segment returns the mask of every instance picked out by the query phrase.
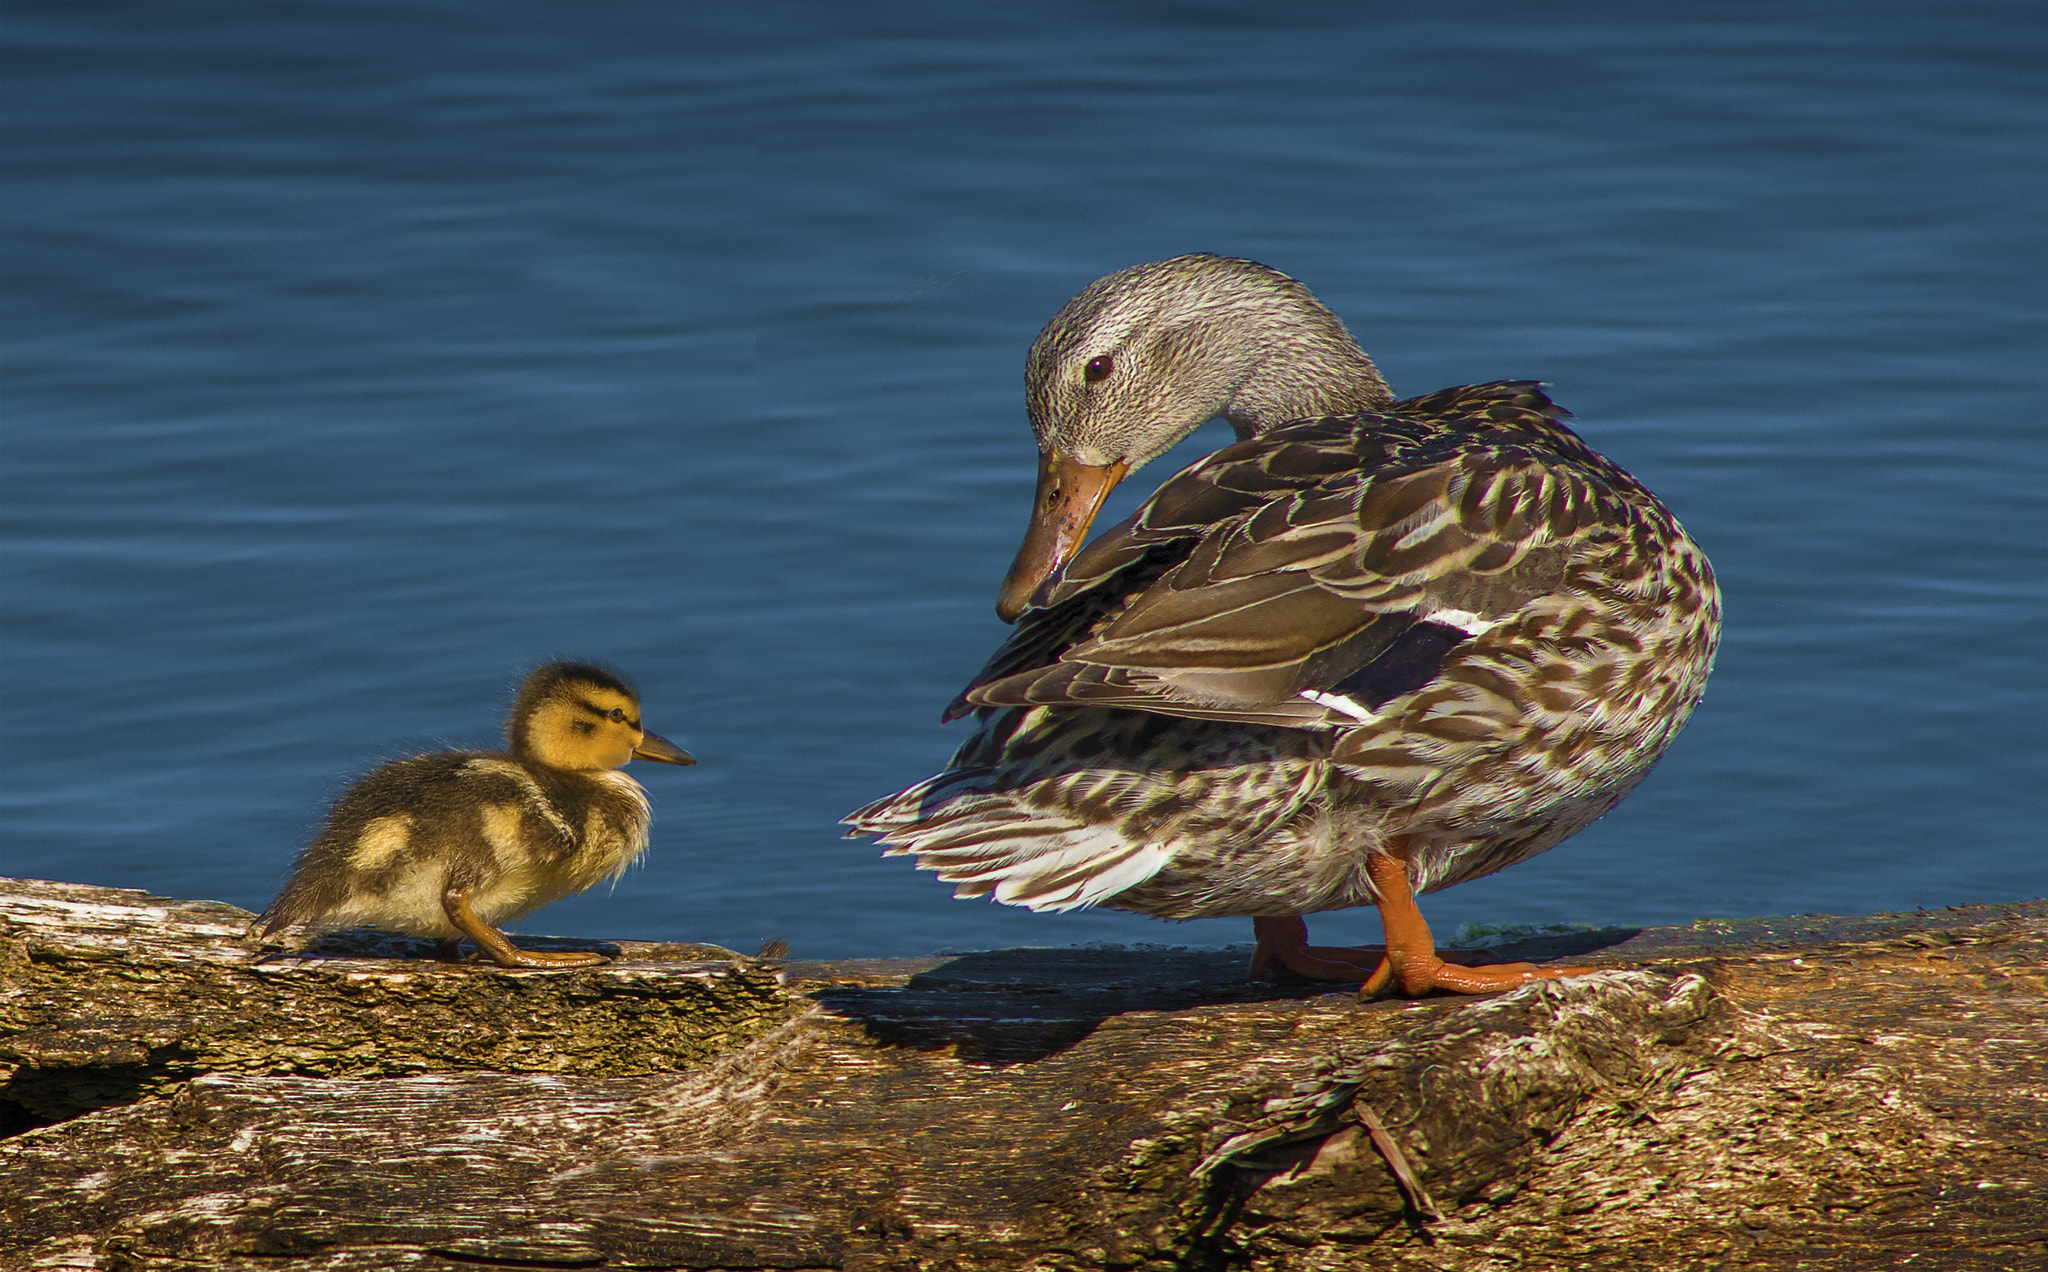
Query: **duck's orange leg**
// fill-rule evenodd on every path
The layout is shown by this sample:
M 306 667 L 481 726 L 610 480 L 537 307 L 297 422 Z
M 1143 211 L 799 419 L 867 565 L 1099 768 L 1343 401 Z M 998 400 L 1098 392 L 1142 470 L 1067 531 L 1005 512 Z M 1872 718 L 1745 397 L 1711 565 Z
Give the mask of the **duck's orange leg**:
M 477 944 L 483 953 L 502 966 L 520 968 L 588 966 L 608 962 L 604 956 L 590 952 L 572 951 L 550 952 L 522 950 L 515 946 L 497 929 L 483 922 L 470 907 L 464 887 L 451 885 L 444 890 L 443 909 L 452 924 Z
M 1250 969 L 1251 979 L 1266 978 L 1282 968 L 1309 979 L 1349 982 L 1361 981 L 1384 960 L 1386 949 L 1380 946 L 1352 947 L 1321 947 L 1308 945 L 1305 921 L 1299 915 L 1254 917 L 1254 927 L 1257 943 Z
M 1416 905 L 1409 876 L 1405 843 L 1393 854 L 1370 854 L 1366 865 L 1374 887 L 1386 941 L 1385 957 L 1360 989 L 1360 997 L 1375 997 L 1396 988 L 1408 997 L 1418 997 L 1435 990 L 1473 994 L 1517 986 L 1538 979 L 1554 979 L 1594 971 L 1586 967 L 1541 967 L 1528 963 L 1461 966 L 1449 963 L 1437 954 L 1431 932 Z

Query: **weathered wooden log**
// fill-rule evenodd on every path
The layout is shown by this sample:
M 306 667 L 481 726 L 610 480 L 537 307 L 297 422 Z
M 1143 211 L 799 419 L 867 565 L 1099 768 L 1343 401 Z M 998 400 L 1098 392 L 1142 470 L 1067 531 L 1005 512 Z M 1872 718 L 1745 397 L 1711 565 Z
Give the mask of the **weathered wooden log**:
M 0 1267 L 299 1269 L 533 1267 L 860 1269 L 1801 1268 L 2048 1267 L 2048 903 L 1842 920 L 1819 918 L 1574 934 L 1505 951 L 1615 969 L 1478 1000 L 1364 1003 L 1303 982 L 1246 982 L 1242 952 L 1167 949 L 1014 950 L 916 961 L 771 965 L 707 949 L 618 943 L 607 967 L 534 972 L 389 957 L 427 947 L 331 940 L 297 957 L 266 956 L 243 936 L 245 911 L 71 885 L 0 882 L 0 1106 Z
M 201 1074 L 231 1072 L 362 1078 L 463 1070 L 554 1072 L 604 1076 L 687 1070 L 770 1027 L 794 1007 L 775 974 L 716 947 L 635 945 L 633 957 L 581 978 L 495 976 L 486 967 L 427 962 L 430 943 L 352 932 L 318 940 L 311 958 L 268 953 L 245 937 L 254 916 L 219 902 L 182 903 L 139 893 L 28 881 L 3 881 L 0 898 L 0 1100 L 12 1103 L 15 1127 L 167 1091 Z

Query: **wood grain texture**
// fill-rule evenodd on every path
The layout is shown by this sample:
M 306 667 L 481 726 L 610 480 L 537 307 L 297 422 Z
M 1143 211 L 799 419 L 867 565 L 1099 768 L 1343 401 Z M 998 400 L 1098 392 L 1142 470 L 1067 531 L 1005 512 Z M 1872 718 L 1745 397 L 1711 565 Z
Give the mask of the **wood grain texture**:
M 510 1070 L 607 1075 L 671 1071 L 692 1067 L 769 1028 L 793 1008 L 774 973 L 714 947 L 633 945 L 633 955 L 573 977 L 429 961 L 432 944 L 367 932 L 320 937 L 298 957 L 246 936 L 255 916 L 219 902 L 184 903 L 131 891 L 31 881 L 4 881 L 0 894 L 0 1102 L 0 1119 L 44 1121 L 169 1090 L 200 1074 L 238 1072 L 368 1078 L 437 1071 Z M 535 948 L 569 948 L 577 943 L 541 939 Z
M 1511 951 L 1616 969 L 1485 999 L 1366 1003 L 1304 983 L 1246 983 L 1241 950 L 1014 950 L 908 962 L 663 964 L 626 943 L 611 967 L 541 974 L 347 959 L 308 970 L 252 971 L 233 910 L 60 885 L 0 886 L 9 960 L 0 975 L 0 1056 L 17 1069 L 1 1098 L 61 1071 L 177 1062 L 126 1098 L 0 1139 L 0 1268 L 297 1269 L 536 1267 L 859 1269 L 1312 1269 L 1705 1268 L 2031 1267 L 2048 1263 L 2048 905 L 1577 935 Z M 391 1036 L 403 1067 L 359 1024 L 355 1052 L 300 1033 L 259 1048 L 185 1044 L 252 1034 L 214 1018 L 228 999 L 180 996 L 179 970 L 306 984 L 313 999 L 358 993 L 360 1019 L 432 1005 L 450 1033 L 487 1033 L 491 1045 Z M 709 1013 L 694 1053 L 649 1043 L 628 1004 L 687 986 L 666 1014 Z M 555 1050 L 544 1011 L 506 1033 L 518 1005 L 573 1001 L 595 1011 Z M 1368 1132 L 1375 1119 L 1443 1217 L 1425 1217 Z M 163 913 L 119 938 L 102 905 Z M 69 977 L 66 1003 L 38 1002 L 56 968 Z M 775 1006 L 720 1016 L 711 1004 L 758 1003 L 764 982 Z M 102 989 L 119 1010 L 83 1008 Z

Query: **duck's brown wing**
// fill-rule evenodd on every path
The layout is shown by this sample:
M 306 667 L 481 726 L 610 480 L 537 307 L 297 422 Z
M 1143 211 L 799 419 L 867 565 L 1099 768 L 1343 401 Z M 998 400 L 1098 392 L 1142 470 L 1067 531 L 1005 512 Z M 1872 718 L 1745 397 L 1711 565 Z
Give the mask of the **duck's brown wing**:
M 1499 384 L 1447 390 L 1385 413 L 1295 424 L 1223 450 L 1169 480 L 1135 516 L 1093 542 L 1047 590 L 953 709 L 1064 704 L 1129 708 L 1185 717 L 1301 727 L 1346 727 L 1372 719 L 1382 703 L 1430 683 L 1447 655 L 1558 586 L 1588 539 L 1622 533 L 1643 491 L 1558 423 L 1560 413 L 1532 384 Z

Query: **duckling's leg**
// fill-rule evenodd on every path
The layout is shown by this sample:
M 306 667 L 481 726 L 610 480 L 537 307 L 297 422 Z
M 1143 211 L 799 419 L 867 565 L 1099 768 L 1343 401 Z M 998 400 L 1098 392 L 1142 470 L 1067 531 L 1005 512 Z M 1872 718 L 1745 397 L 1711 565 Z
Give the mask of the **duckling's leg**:
M 1386 940 L 1385 957 L 1360 989 L 1360 998 L 1376 997 L 1397 986 L 1405 996 L 1418 997 L 1436 989 L 1460 993 L 1482 993 L 1516 986 L 1538 979 L 1554 979 L 1594 971 L 1587 967 L 1540 967 L 1529 963 L 1459 966 L 1447 962 L 1436 953 L 1433 937 L 1416 904 L 1409 877 L 1406 843 L 1397 840 L 1393 852 L 1370 854 L 1366 864 L 1376 895 Z
M 444 890 L 443 907 L 450 921 L 478 945 L 481 950 L 501 966 L 526 968 L 584 966 L 603 963 L 609 960 L 595 953 L 572 951 L 554 952 L 524 951 L 512 945 L 501 932 L 479 919 L 470 907 L 466 889 L 457 885 L 450 885 Z

